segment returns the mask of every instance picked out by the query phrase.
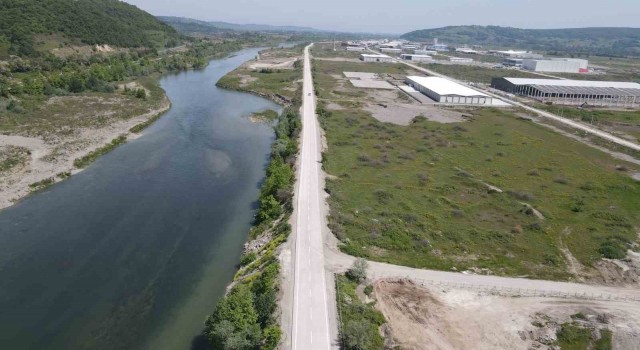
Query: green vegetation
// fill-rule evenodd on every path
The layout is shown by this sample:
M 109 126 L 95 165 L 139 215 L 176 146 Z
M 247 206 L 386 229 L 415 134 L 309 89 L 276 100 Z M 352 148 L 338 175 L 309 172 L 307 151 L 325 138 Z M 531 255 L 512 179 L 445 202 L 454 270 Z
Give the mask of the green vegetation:
M 451 26 L 440 28 L 419 30 L 404 34 L 401 38 L 413 41 L 427 41 L 437 38 L 444 42 L 454 44 L 469 44 L 500 48 L 508 48 L 517 47 L 540 51 L 552 51 L 556 53 L 585 54 L 615 56 L 640 56 L 640 28 L 586 28 L 564 29 L 523 29 L 507 27 L 469 25 L 471 26 Z
M 605 329 L 600 331 L 600 338 L 595 339 L 591 329 L 584 328 L 575 323 L 563 323 L 560 330 L 557 334 L 558 340 L 558 344 L 562 350 L 583 350 L 587 349 L 604 350 L 608 350 L 612 349 L 612 345 L 611 340 L 612 332 Z
M 297 98 L 297 89 L 298 81 L 302 75 L 302 66 L 301 62 L 295 62 L 292 69 L 269 69 L 265 68 L 258 70 L 253 70 L 244 65 L 221 78 L 215 85 L 223 88 L 248 92 L 270 98 L 276 102 L 289 105 Z M 298 58 L 302 55 L 303 45 L 299 45 L 289 49 L 273 49 L 262 51 L 260 55 L 264 58 Z
M 164 115 L 164 111 L 156 114 L 150 118 L 143 122 L 131 127 L 129 131 L 133 133 L 139 133 L 148 127 L 156 121 L 163 115 Z
M 540 78 L 540 76 L 519 70 L 507 69 L 496 69 L 467 65 L 456 65 L 444 64 L 430 63 L 428 64 L 421 64 L 421 66 L 432 71 L 449 76 L 462 81 L 479 83 L 490 84 L 492 78 L 502 77 L 521 78 Z
M 63 33 L 66 40 L 72 41 L 76 40 L 85 44 L 94 45 L 108 44 L 120 47 L 161 47 L 177 45 L 178 36 L 174 29 L 134 6 L 118 0 L 4 0 L 0 6 L 0 37 L 8 46 L 7 53 L 32 56 L 37 54 L 34 39 L 35 34 L 52 34 Z
M 84 168 L 93 162 L 99 157 L 103 155 L 108 153 L 120 145 L 126 143 L 127 139 L 126 135 L 121 135 L 110 142 L 106 145 L 95 150 L 80 158 L 74 159 L 73 165 L 77 168 Z
M 279 114 L 275 111 L 270 109 L 266 109 L 268 110 L 252 114 L 254 115 L 252 116 L 258 120 L 269 121 L 273 121 L 277 119 Z
M 615 167 L 622 164 L 631 172 L 638 172 L 638 166 L 613 159 L 608 155 L 531 122 L 515 117 L 511 111 L 487 108 L 464 110 L 470 120 L 464 123 L 442 124 L 418 117 L 407 127 L 379 122 L 361 109 L 361 103 L 352 103 L 352 96 L 358 95 L 358 101 L 369 101 L 365 91 L 338 87 L 333 76 L 346 70 L 397 73 L 402 67 L 392 65 L 313 61 L 319 98 L 342 105 L 343 109 L 330 111 L 320 102 L 317 112 L 327 136 L 328 150 L 323 156 L 323 168 L 332 176 L 326 183 L 331 208 L 329 222 L 331 230 L 342 242 L 341 249 L 350 255 L 407 266 L 448 270 L 464 270 L 472 267 L 487 268 L 500 275 L 526 275 L 533 278 L 566 279 L 569 275 L 560 247 L 560 238 L 577 260 L 589 267 L 604 255 L 615 256 L 618 249 L 637 239 L 635 229 L 640 223 L 640 185 Z M 498 187 L 502 192 L 489 188 L 488 184 Z
M 631 135 L 640 141 L 640 111 L 636 110 L 627 110 L 623 111 L 617 110 L 609 110 L 597 108 L 580 108 L 573 106 L 537 104 L 537 108 L 543 109 L 563 117 L 578 120 L 598 126 L 603 126 L 624 133 Z
M 298 148 L 297 140 L 301 126 L 300 118 L 297 112 L 301 104 L 300 100 L 301 90 L 297 89 L 293 104 L 280 115 L 274 128 L 276 139 L 272 145 L 271 160 L 266 172 L 266 178 L 262 186 L 259 200 L 260 204 L 249 236 L 253 239 L 262 235 L 268 235 L 270 239 L 268 243 L 256 251 L 249 252 L 242 257 L 240 262 L 241 268 L 236 274 L 233 288 L 218 304 L 212 315 L 207 319 L 204 332 L 214 349 L 244 350 L 259 349 L 276 349 L 280 342 L 281 332 L 274 315 L 277 307 L 276 298 L 279 287 L 278 281 L 279 265 L 276 253 L 279 246 L 285 242 L 291 230 L 288 220 L 291 214 L 292 187 L 294 180 L 294 166 Z
M 359 282 L 351 279 L 343 275 L 336 275 L 336 286 L 342 348 L 346 350 L 379 350 L 384 349 L 384 339 L 379 332 L 379 327 L 385 323 L 385 319 L 381 312 L 376 310 L 373 303 L 364 303 L 357 294 L 356 291 Z
M 29 189 L 32 191 L 37 191 L 45 188 L 55 183 L 55 180 L 52 176 L 51 178 L 47 178 L 29 185 Z
M 6 172 L 16 167 L 21 166 L 27 163 L 30 158 L 31 152 L 26 148 L 9 145 L 7 146 L 0 146 L 0 173 Z

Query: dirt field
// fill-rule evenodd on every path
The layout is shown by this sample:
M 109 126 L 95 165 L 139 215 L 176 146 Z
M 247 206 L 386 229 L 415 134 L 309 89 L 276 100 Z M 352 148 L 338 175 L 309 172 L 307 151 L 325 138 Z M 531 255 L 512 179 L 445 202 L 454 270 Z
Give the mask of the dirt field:
M 573 321 L 595 333 L 607 328 L 613 332 L 612 349 L 636 349 L 640 341 L 640 305 L 635 303 L 583 301 L 572 301 L 563 299 L 519 298 L 490 295 L 485 292 L 444 288 L 427 288 L 405 281 L 380 280 L 375 283 L 376 306 L 385 315 L 395 342 L 403 349 L 411 350 L 434 349 L 556 349 L 556 334 L 561 324 Z
M 248 66 L 251 70 L 270 69 L 294 69 L 294 64 L 297 58 L 272 58 L 270 59 L 266 59 L 258 61 L 252 61 Z

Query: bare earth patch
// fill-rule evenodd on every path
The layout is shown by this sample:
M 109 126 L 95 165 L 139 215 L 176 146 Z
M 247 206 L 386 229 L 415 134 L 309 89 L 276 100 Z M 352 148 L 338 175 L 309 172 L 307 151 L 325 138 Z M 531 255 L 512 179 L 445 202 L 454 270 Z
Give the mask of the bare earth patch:
M 443 123 L 454 123 L 466 121 L 460 112 L 452 111 L 433 106 L 401 103 L 393 104 L 368 104 L 363 108 L 372 114 L 373 117 L 382 122 L 387 122 L 402 125 L 409 125 L 414 118 L 421 115 L 431 121 Z
M 375 283 L 376 306 L 386 317 L 392 335 L 399 346 L 406 350 L 440 349 L 553 349 L 556 333 L 560 324 L 572 321 L 571 315 L 579 313 L 586 315 L 584 320 L 580 320 L 584 327 L 597 331 L 601 329 L 609 329 L 613 331 L 613 349 L 630 349 L 629 344 L 640 344 L 640 306 L 636 303 L 558 300 L 529 297 L 516 298 L 493 295 L 484 292 L 438 287 L 424 287 L 405 280 L 380 280 Z

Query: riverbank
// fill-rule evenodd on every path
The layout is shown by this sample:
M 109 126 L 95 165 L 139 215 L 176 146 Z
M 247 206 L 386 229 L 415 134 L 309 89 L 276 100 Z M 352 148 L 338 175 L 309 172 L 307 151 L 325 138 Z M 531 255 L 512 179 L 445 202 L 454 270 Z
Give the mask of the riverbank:
M 88 155 L 119 137 L 124 136 L 128 139 L 135 139 L 140 135 L 129 130 L 154 118 L 170 109 L 171 103 L 162 91 L 159 105 L 155 108 L 149 109 L 144 113 L 124 120 L 119 120 L 100 127 L 92 127 L 78 128 L 68 135 L 60 134 L 56 137 L 8 135 L 0 135 L 0 149 L 14 146 L 25 150 L 29 156 L 26 161 L 16 165 L 0 174 L 0 209 L 8 207 L 29 194 L 41 184 L 51 185 L 83 170 L 74 166 L 74 161 Z
M 276 139 L 273 144 L 265 180 L 262 185 L 257 212 L 240 263 L 240 268 L 228 288 L 225 297 L 220 300 L 212 314 L 207 320 L 204 335 L 214 348 L 226 348 L 230 342 L 241 339 L 247 343 L 262 349 L 275 349 L 288 342 L 285 328 L 289 306 L 284 295 L 288 289 L 288 264 L 281 265 L 281 255 L 283 243 L 287 242 L 291 230 L 293 189 L 301 123 L 299 112 L 302 92 L 300 83 L 302 76 L 301 66 L 292 63 L 291 68 L 284 71 L 253 71 L 251 67 L 256 62 L 252 60 L 221 78 L 216 85 L 228 89 L 245 92 L 268 98 L 285 107 L 275 126 Z M 292 55 L 289 50 L 263 50 L 262 57 L 267 52 L 273 57 Z M 241 83 L 247 74 L 256 74 L 250 80 L 253 84 Z M 294 63 L 299 59 L 295 56 L 287 59 Z
M 253 204 L 259 196 L 274 137 L 274 130 L 266 124 L 252 123 L 246 116 L 268 110 L 280 113 L 283 109 L 270 101 L 250 95 L 216 88 L 214 82 L 256 54 L 257 48 L 239 51 L 236 57 L 212 61 L 205 69 L 166 75 L 160 79 L 160 85 L 172 102 L 171 109 L 137 139 L 117 147 L 76 176 L 33 195 L 0 212 L 0 286 L 0 306 L 3 310 L 0 321 L 5 330 L 0 336 L 0 342 L 12 348 L 165 349 L 190 348 L 203 328 L 203 321 L 223 296 L 225 288 L 233 279 L 255 212 Z M 32 288 L 37 281 L 48 288 Z

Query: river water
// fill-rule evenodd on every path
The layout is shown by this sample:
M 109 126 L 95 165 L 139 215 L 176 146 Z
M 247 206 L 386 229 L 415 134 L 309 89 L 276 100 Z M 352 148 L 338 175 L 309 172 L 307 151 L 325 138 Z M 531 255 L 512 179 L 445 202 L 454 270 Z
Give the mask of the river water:
M 197 349 L 195 338 L 202 331 L 204 321 L 232 278 L 251 222 L 273 139 L 271 126 L 250 123 L 246 116 L 268 108 L 281 111 L 273 102 L 255 96 L 216 88 L 215 81 L 258 53 L 258 49 L 246 49 L 227 59 L 211 61 L 207 69 L 165 76 L 160 82 L 172 101 L 172 110 L 145 131 L 143 136 L 114 150 L 77 175 L 0 212 L 0 349 Z

